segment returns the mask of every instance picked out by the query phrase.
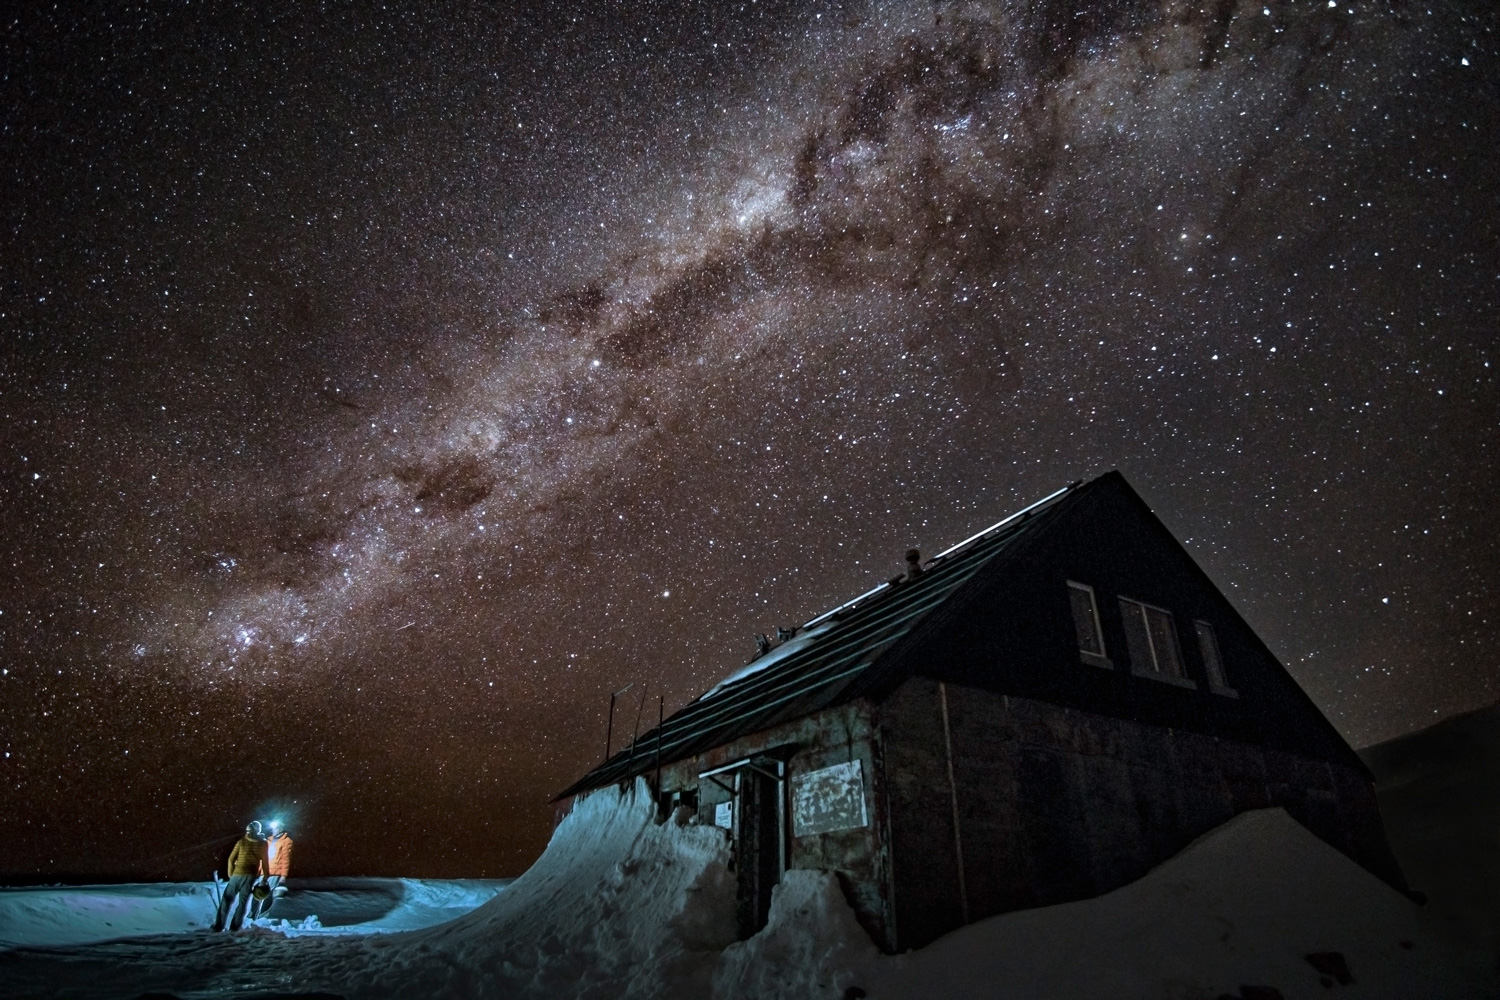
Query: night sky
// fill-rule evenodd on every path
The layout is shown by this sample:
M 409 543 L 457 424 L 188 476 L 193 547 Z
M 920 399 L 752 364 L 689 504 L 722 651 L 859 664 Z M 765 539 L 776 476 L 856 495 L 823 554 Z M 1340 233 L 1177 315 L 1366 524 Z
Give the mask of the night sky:
M 622 688 L 615 743 L 652 723 L 749 658 L 753 634 L 796 623 L 899 572 L 907 546 L 935 552 L 1068 482 L 1119 467 L 1356 747 L 1500 698 L 1500 473 L 1500 73 L 1500 16 L 1486 0 L 894 4 L 689 1 L 528 5 L 115 2 L 9 7 L 0 28 L 0 867 L 7 878 L 206 878 L 246 819 L 283 810 L 298 837 L 298 874 L 516 875 L 546 843 L 551 796 L 603 756 L 608 693 Z

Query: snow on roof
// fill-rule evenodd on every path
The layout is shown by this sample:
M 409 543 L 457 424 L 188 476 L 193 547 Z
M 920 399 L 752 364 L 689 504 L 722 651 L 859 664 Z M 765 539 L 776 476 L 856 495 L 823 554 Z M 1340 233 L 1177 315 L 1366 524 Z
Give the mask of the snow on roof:
M 775 664 L 803 648 L 815 638 L 827 632 L 831 625 L 825 624 L 807 631 L 801 632 L 773 647 L 727 677 L 703 694 L 702 699 L 710 698 L 727 687 Z

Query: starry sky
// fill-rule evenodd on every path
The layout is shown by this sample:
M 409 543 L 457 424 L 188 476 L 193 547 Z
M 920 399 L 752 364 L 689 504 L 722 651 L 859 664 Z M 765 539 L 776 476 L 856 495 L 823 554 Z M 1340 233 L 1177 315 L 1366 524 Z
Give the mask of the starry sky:
M 937 3 L 631 2 L 544 5 L 93 2 L 11 8 L 0 28 L 0 872 L 11 878 L 205 878 L 246 818 L 279 812 L 293 822 L 301 874 L 514 876 L 541 850 L 551 824 L 549 797 L 602 757 L 609 692 L 621 689 L 615 747 L 750 658 L 753 633 L 800 622 L 900 571 L 907 546 L 935 552 L 1068 482 L 1119 467 L 1356 747 L 1498 698 L 1500 239 L 1500 16 L 1483 0 L 1267 0 Z

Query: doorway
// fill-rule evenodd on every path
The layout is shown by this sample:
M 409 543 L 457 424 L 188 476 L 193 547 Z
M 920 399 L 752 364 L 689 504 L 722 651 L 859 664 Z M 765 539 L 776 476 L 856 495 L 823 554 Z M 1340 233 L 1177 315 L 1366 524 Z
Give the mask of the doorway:
M 779 776 L 755 766 L 747 766 L 738 773 L 739 792 L 734 845 L 737 886 L 737 914 L 740 939 L 747 939 L 764 927 L 768 919 L 772 892 L 783 871 L 783 783 Z
M 714 783 L 728 799 L 714 807 L 715 823 L 728 829 L 732 839 L 732 861 L 736 882 L 736 914 L 739 939 L 747 939 L 766 926 L 768 919 L 772 892 L 786 867 L 787 853 L 785 762 L 770 757 L 755 757 L 704 773 L 700 778 Z

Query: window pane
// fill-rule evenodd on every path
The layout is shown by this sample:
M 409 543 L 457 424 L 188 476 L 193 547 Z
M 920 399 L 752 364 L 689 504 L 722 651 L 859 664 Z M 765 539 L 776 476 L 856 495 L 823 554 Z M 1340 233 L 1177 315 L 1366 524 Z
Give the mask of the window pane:
M 1121 597 L 1120 604 L 1127 643 L 1127 649 L 1132 669 L 1139 671 L 1153 671 L 1157 669 L 1152 653 L 1144 616 L 1145 608 L 1136 602 Z
M 1079 651 L 1100 656 L 1104 656 L 1104 648 L 1102 638 L 1099 633 L 1093 593 L 1090 588 L 1070 583 L 1069 587 L 1072 611 Z
M 1173 619 L 1170 613 L 1154 608 L 1145 609 L 1157 670 L 1172 677 L 1185 677 L 1181 655 Z
M 1208 623 L 1200 621 L 1194 622 L 1199 648 L 1211 686 L 1225 689 L 1229 688 L 1214 630 Z

